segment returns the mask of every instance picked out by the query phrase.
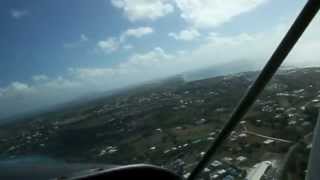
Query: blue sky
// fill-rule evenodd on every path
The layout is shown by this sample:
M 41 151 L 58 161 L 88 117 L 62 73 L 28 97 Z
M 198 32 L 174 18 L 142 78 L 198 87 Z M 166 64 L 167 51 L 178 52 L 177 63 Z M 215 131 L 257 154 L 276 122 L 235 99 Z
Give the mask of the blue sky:
M 253 65 L 260 67 L 275 47 L 306 1 L 278 0 L 129 0 L 46 0 L 36 1 L 14 0 L 1 0 L 0 5 L 1 38 L 0 45 L 0 112 L 0 118 L 6 116 L 36 109 L 71 100 L 85 94 L 104 91 L 149 80 L 160 78 L 195 69 L 228 62 L 238 62 L 242 59 L 251 60 Z M 314 65 L 318 56 L 308 57 L 309 50 L 319 46 L 313 35 L 319 32 L 318 18 L 297 52 L 290 56 L 294 65 Z

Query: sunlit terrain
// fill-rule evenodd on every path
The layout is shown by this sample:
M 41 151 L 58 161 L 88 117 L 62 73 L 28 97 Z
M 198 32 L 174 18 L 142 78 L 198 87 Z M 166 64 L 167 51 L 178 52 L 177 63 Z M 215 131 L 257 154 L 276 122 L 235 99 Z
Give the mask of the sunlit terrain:
M 13 123 L 1 126 L 1 158 L 6 159 L 13 159 L 24 157 L 42 156 L 66 161 L 70 163 L 94 163 L 120 165 L 139 163 L 145 163 L 154 164 L 166 167 L 186 176 L 200 159 L 208 146 L 215 138 L 221 128 L 228 118 L 235 105 L 245 90 L 256 77 L 257 72 L 246 72 L 194 81 L 186 81 L 181 77 L 175 77 L 124 90 L 113 95 L 84 102 L 51 112 L 25 118 Z M 257 177 L 254 171 L 265 163 L 266 168 L 261 175 L 268 177 L 279 177 L 283 172 L 298 177 L 303 178 L 306 167 L 311 140 L 311 135 L 317 116 L 316 108 L 320 100 L 320 68 L 315 68 L 281 70 L 267 87 L 250 112 L 221 148 L 209 167 L 205 169 L 205 174 L 214 179 L 221 179 L 229 175 L 239 179 L 249 176 Z M 298 170 L 294 168 L 299 164 L 305 165 Z M 304 142 L 297 146 L 298 141 Z M 291 152 L 290 148 L 298 149 Z

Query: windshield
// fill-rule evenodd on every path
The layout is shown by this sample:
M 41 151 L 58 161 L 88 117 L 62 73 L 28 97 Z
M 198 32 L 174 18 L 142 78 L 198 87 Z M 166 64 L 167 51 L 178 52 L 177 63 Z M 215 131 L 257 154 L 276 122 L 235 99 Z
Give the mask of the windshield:
M 228 119 L 231 113 L 279 43 L 307 1 L 241 0 L 163 0 L 53 1 L 45 0 L 37 2 L 33 1 L 5 0 L 0 3 L 1 35 L 0 54 L 0 168 L 10 171 L 26 171 L 33 165 L 46 174 L 45 169 L 64 166 L 77 171 L 141 163 L 151 164 L 167 168 L 186 178 L 201 159 Z M 312 23 L 277 74 L 272 80 L 246 116 L 219 150 L 201 176 L 206 179 L 304 179 L 307 171 L 308 158 L 312 143 L 312 131 L 316 123 L 320 98 L 319 37 L 320 24 L 318 16 Z M 68 175 L 65 170 L 61 175 Z

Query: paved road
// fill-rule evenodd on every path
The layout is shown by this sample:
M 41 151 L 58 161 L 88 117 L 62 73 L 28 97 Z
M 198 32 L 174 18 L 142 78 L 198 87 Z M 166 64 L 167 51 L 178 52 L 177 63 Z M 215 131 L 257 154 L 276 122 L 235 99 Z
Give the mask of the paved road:
M 277 138 L 272 137 L 263 135 L 255 132 L 249 131 L 244 131 L 244 133 L 251 135 L 253 135 L 264 138 L 268 139 L 272 139 L 273 140 L 282 142 L 287 143 L 293 143 L 293 142 L 288 140 Z

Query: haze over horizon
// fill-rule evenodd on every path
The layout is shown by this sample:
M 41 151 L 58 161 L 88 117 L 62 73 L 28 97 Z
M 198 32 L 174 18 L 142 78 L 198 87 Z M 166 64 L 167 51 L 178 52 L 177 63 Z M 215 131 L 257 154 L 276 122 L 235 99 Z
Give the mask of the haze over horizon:
M 103 0 L 87 1 L 83 0 L 57 1 L 46 0 L 39 2 L 16 0 L 5 0 L 0 3 L 0 19 L 2 23 L 0 47 L 0 118 L 34 110 L 43 107 L 66 102 L 86 94 L 101 92 L 136 84 L 147 81 L 166 77 L 211 66 L 217 66 L 230 63 L 236 63 L 234 68 L 245 69 L 249 64 L 256 69 L 260 69 L 276 47 L 306 2 L 285 0 L 280 2 L 275 0 L 228 0 L 222 2 L 218 0 Z M 289 56 L 285 64 L 299 67 L 320 65 L 320 51 L 314 51 L 320 48 L 320 20 L 318 15 Z M 245 61 L 251 63 L 239 63 Z

